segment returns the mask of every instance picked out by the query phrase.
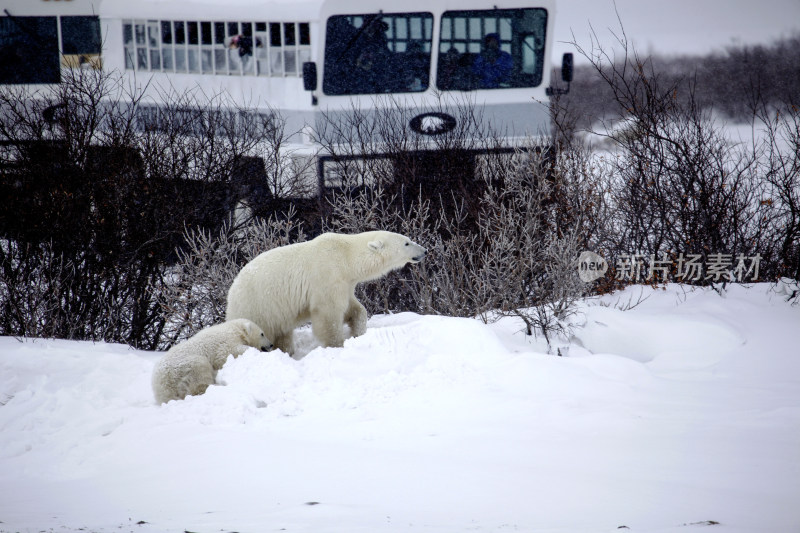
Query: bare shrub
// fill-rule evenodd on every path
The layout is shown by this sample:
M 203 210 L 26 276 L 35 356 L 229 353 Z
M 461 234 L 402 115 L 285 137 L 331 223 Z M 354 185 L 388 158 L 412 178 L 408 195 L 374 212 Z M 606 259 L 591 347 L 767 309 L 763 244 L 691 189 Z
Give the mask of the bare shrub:
M 695 84 L 694 99 L 704 111 L 711 109 L 738 123 L 749 123 L 753 117 L 754 102 L 762 103 L 772 108 L 779 106 L 800 94 L 800 34 L 777 38 L 768 44 L 750 45 L 743 44 L 727 46 L 724 50 L 701 56 L 670 56 L 652 55 L 652 63 L 663 85 L 673 85 L 679 88 L 676 97 L 685 103 L 685 80 L 691 80 Z M 569 93 L 561 97 L 563 109 L 567 111 L 568 120 L 564 122 L 570 132 L 592 127 L 598 120 L 618 116 L 622 110 L 609 85 L 591 64 L 577 64 L 575 68 L 575 76 Z M 609 59 L 602 64 L 605 69 L 612 69 L 614 64 L 627 60 L 626 54 L 606 58 L 598 51 L 596 35 L 590 34 L 592 41 L 588 51 L 594 60 Z M 617 35 L 624 34 L 624 29 L 614 30 Z M 554 71 L 553 79 L 559 78 Z
M 185 228 L 216 231 L 238 203 L 267 204 L 273 193 L 263 189 L 267 169 L 262 160 L 258 169 L 256 157 L 284 140 L 283 123 L 272 113 L 259 113 L 241 109 L 225 96 L 163 90 L 163 106 L 146 104 L 142 91 L 125 86 L 120 75 L 88 69 L 67 70 L 55 90 L 39 90 L 26 86 L 0 86 L 0 194 L 5 200 L 0 207 L 0 228 L 5 244 L 0 261 L 0 307 L 3 311 L 0 334 L 117 341 L 148 349 L 159 345 L 166 322 L 159 300 L 164 274 L 183 244 Z
M 136 234 L 130 221 L 140 215 L 127 196 L 128 204 L 118 204 L 115 197 L 133 189 L 123 185 L 135 175 L 135 158 L 115 144 L 103 145 L 110 110 L 103 102 L 115 91 L 104 74 L 92 69 L 66 72 L 56 92 L 43 92 L 24 87 L 0 88 L 0 143 L 3 148 L 0 172 L 3 201 L 0 227 L 6 240 L 3 249 L 0 300 L 4 318 L 0 334 L 119 341 L 150 348 L 152 340 L 159 337 L 163 322 L 151 295 L 158 292 L 163 271 L 155 257 L 162 235 L 148 231 Z M 113 122 L 131 125 L 131 116 L 121 112 Z
M 776 108 L 761 105 L 757 111 L 758 116 L 764 125 L 767 137 L 764 158 L 766 162 L 761 165 L 763 179 L 766 185 L 761 201 L 769 227 L 768 240 L 775 245 L 778 265 L 775 273 L 776 277 L 787 277 L 800 281 L 800 109 L 798 105 L 790 103 Z
M 345 232 L 384 229 L 403 233 L 419 240 L 430 251 L 424 262 L 391 274 L 380 283 L 359 287 L 360 295 L 369 312 L 411 311 L 459 316 L 481 317 L 485 322 L 507 314 L 523 319 L 528 334 L 542 333 L 550 344 L 553 334 L 562 333 L 578 299 L 587 289 L 577 277 L 577 257 L 582 248 L 588 245 L 595 227 L 601 219 L 602 199 L 595 181 L 585 179 L 580 169 L 586 162 L 577 154 L 564 154 L 555 162 L 543 146 L 532 145 L 518 151 L 513 157 L 489 158 L 484 167 L 482 194 L 476 199 L 478 212 L 471 216 L 457 198 L 453 198 L 454 209 L 447 213 L 431 209 L 432 202 L 421 194 L 403 210 L 396 209 L 396 199 L 379 187 L 368 191 L 346 192 L 332 196 L 330 217 L 326 221 L 328 229 Z
M 326 159 L 326 187 L 333 189 L 355 190 L 378 187 L 387 194 L 398 210 L 408 209 L 420 196 L 432 202 L 431 210 L 445 212 L 450 216 L 457 216 L 458 211 L 466 211 L 469 221 L 476 217 L 484 180 L 475 179 L 479 153 L 486 153 L 500 146 L 500 139 L 484 119 L 479 106 L 466 93 L 459 96 L 440 95 L 430 106 L 404 106 L 402 102 L 388 96 L 374 97 L 372 109 L 361 109 L 354 104 L 349 110 L 323 114 L 316 135 Z M 411 133 L 408 126 L 416 116 L 436 113 L 449 115 L 455 119 L 455 128 L 436 135 L 420 135 Z
M 199 330 L 224 320 L 228 289 L 241 268 L 260 253 L 276 247 L 303 241 L 307 238 L 301 223 L 296 222 L 294 210 L 290 210 L 286 215 L 274 215 L 267 219 L 255 218 L 244 224 L 235 225 L 230 222 L 226 223 L 215 233 L 202 229 L 188 230 L 186 236 L 187 247 L 179 252 L 179 260 L 170 270 L 164 288 L 160 295 L 162 311 L 166 319 L 165 331 L 160 344 L 164 348 L 191 336 Z
M 619 118 L 624 127 L 611 127 L 594 133 L 608 138 L 614 147 L 606 156 L 608 181 L 615 232 L 606 235 L 605 246 L 612 255 L 639 254 L 645 256 L 674 258 L 679 253 L 699 254 L 705 261 L 713 254 L 726 254 L 732 258 L 762 254 L 766 270 L 771 259 L 769 229 L 765 223 L 763 168 L 759 147 L 732 143 L 726 136 L 724 128 L 713 120 L 710 110 L 702 108 L 695 97 L 695 84 L 690 80 L 675 80 L 663 75 L 650 59 L 643 59 L 628 45 L 623 32 L 618 42 L 624 51 L 624 58 L 611 58 L 601 49 L 582 51 L 611 92 L 622 113 Z M 708 278 L 702 277 L 699 282 L 708 284 Z
M 551 163 L 545 150 L 533 145 L 518 153 L 507 176 L 501 183 L 490 186 L 484 197 L 479 233 L 484 246 L 477 281 L 489 287 L 485 292 L 489 295 L 481 314 L 485 319 L 493 312 L 522 318 L 528 334 L 541 333 L 550 345 L 553 334 L 566 333 L 567 318 L 575 312 L 575 303 L 588 289 L 577 277 L 577 255 L 592 243 L 595 227 L 602 218 L 603 202 L 595 183 L 582 172 L 584 161 L 578 151 L 564 151 Z
M 125 341 L 137 346 L 152 349 L 161 334 L 164 322 L 160 307 L 152 297 L 163 289 L 162 269 L 155 263 L 144 261 L 131 263 L 117 267 L 110 267 L 99 262 L 91 249 L 69 253 L 50 243 L 30 243 L 5 240 L 0 242 L 0 329 L 2 334 L 23 337 L 58 338 L 113 341 Z

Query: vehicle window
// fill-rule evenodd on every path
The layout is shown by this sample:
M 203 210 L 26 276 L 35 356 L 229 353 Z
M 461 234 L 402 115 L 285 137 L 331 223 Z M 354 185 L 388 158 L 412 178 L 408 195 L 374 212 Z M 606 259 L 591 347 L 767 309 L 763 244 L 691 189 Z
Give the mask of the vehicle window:
M 299 77 L 302 72 L 302 62 L 310 60 L 311 54 L 309 22 L 223 21 L 124 20 L 123 25 L 123 40 L 126 68 L 134 70 L 217 75 L 250 75 L 280 77 L 288 76 Z
M 439 89 L 447 90 L 500 89 L 538 86 L 542 80 L 542 76 L 547 13 L 545 9 L 499 9 L 493 10 L 448 11 L 444 13 L 442 19 L 436 84 Z
M 23 84 L 56 83 L 60 82 L 60 65 L 56 17 L 26 17 L 6 16 L 0 18 L 0 84 Z
M 331 95 L 396 93 L 401 92 L 417 92 L 426 90 L 429 84 L 433 17 L 430 13 L 399 13 L 395 14 L 374 14 L 333 16 L 327 20 L 323 85 L 323 93 Z
M 61 18 L 62 42 L 62 50 L 64 54 L 101 54 L 101 41 L 99 17 L 93 16 L 65 16 Z

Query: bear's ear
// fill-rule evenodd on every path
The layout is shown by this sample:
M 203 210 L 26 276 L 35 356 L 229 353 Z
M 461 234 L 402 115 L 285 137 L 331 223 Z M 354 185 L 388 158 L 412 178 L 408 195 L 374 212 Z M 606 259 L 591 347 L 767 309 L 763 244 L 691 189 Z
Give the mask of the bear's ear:
M 369 248 L 373 250 L 373 251 L 377 251 L 382 249 L 384 245 L 382 241 L 378 240 L 373 240 L 375 241 L 370 241 L 368 244 Z

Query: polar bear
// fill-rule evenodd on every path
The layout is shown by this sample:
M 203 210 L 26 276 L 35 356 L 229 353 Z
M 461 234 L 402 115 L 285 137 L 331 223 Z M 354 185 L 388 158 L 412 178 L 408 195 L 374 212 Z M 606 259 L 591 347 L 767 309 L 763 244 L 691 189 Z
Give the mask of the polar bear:
M 424 257 L 427 250 L 403 235 L 386 231 L 372 231 L 356 234 L 325 233 L 309 241 L 275 248 L 262 253 L 245 265 L 233 281 L 228 293 L 226 319 L 247 318 L 258 324 L 279 349 L 290 354 L 294 354 L 293 329 L 310 320 L 314 336 L 326 347 L 342 347 L 344 340 L 344 324 L 348 325 L 353 336 L 362 335 L 366 330 L 367 314 L 363 305 L 354 296 L 356 284 L 376 279 L 409 263 L 419 263 Z
M 152 377 L 152 386 L 156 401 L 160 403 L 181 399 L 188 395 L 198 395 L 204 393 L 207 387 L 215 382 L 217 371 L 222 368 L 229 355 L 237 357 L 251 347 L 266 351 L 272 348 L 272 344 L 264 334 L 261 328 L 248 319 L 237 319 L 205 328 L 187 340 L 172 347 L 155 365 Z

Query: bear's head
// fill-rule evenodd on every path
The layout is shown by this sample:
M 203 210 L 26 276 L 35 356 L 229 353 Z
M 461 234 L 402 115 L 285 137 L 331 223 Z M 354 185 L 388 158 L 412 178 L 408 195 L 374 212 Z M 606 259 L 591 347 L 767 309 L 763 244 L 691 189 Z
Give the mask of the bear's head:
M 377 231 L 373 232 L 368 232 L 364 234 L 367 239 L 367 245 L 371 253 L 378 257 L 383 268 L 381 275 L 395 269 L 401 268 L 408 263 L 418 263 L 423 260 L 426 254 L 426 249 L 411 240 L 406 236 L 396 233 L 385 231 Z
M 242 340 L 243 344 L 254 347 L 262 351 L 268 351 L 273 348 L 273 344 L 265 335 L 262 329 L 256 324 L 250 320 L 246 319 L 236 319 L 230 322 L 238 323 L 242 336 Z

